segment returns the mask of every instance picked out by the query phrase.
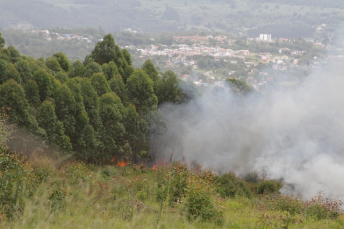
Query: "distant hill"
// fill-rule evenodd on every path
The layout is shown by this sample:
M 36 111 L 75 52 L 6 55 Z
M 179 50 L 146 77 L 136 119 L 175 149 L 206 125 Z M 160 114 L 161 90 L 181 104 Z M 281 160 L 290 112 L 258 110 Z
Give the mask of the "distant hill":
M 114 32 L 129 28 L 139 31 L 148 32 L 173 31 L 195 30 L 232 33 L 233 34 L 249 34 L 270 33 L 277 37 L 295 37 L 299 36 L 310 37 L 314 35 L 316 26 L 326 24 L 328 28 L 335 28 L 344 18 L 344 2 L 340 0 L 325 1 L 321 0 L 234 0 L 206 0 L 202 1 L 190 0 L 129 0 L 123 1 L 115 0 L 17 0 L 0 0 L 0 28 L 47 28 L 58 27 L 71 28 L 90 27 L 97 28 L 100 24 L 106 32 Z

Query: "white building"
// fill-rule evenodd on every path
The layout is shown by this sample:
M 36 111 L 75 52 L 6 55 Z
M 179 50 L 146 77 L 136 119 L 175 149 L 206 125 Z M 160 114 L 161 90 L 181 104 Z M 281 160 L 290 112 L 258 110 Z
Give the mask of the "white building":
M 266 41 L 271 41 L 272 39 L 271 38 L 271 34 L 260 34 L 259 39 L 259 40 Z

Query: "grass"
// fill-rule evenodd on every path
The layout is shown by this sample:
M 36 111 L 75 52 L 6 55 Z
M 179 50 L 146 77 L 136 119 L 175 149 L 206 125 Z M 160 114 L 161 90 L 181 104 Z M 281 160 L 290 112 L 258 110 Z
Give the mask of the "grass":
M 100 167 L 85 164 L 81 162 L 69 161 L 57 165 L 51 158 L 37 153 L 28 158 L 18 157 L 4 150 L 0 155 L 0 163 L 7 167 L 0 167 L 0 191 L 10 191 L 6 197 L 1 196 L 0 219 L 0 228 L 152 228 L 344 228 L 341 202 L 337 200 L 326 199 L 322 193 L 309 201 L 304 201 L 295 197 L 280 195 L 277 190 L 269 189 L 261 195 L 262 187 L 279 186 L 279 181 L 263 181 L 255 179 L 242 179 L 237 177 L 232 173 L 221 176 L 217 175 L 211 171 L 203 170 L 198 167 L 194 168 L 184 163 L 174 163 L 169 165 L 161 161 L 153 169 L 135 166 L 118 167 L 111 165 Z M 217 192 L 219 188 L 231 190 L 230 195 L 226 196 Z M 7 179 L 9 175 L 16 179 Z M 11 196 L 13 202 L 8 201 Z M 7 213 L 4 209 L 10 209 Z

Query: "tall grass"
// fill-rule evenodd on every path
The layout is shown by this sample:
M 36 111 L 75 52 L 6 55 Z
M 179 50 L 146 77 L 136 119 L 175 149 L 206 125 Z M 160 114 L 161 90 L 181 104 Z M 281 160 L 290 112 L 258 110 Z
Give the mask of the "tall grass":
M 70 161 L 56 166 L 52 159 L 36 152 L 29 158 L 24 158 L 3 149 L 0 158 L 0 228 L 158 228 L 314 228 L 342 228 L 344 224 L 342 216 L 342 206 L 340 201 L 328 199 L 320 195 L 309 201 L 304 201 L 298 198 L 281 195 L 275 190 L 271 192 L 270 186 L 279 187 L 280 183 L 276 181 L 265 182 L 260 180 L 249 183 L 231 173 L 220 176 L 210 171 L 192 168 L 185 163 L 161 164 L 153 169 L 133 166 L 119 167 L 114 166 L 98 167 L 74 161 Z M 269 191 L 261 191 L 261 187 L 269 187 L 263 189 Z

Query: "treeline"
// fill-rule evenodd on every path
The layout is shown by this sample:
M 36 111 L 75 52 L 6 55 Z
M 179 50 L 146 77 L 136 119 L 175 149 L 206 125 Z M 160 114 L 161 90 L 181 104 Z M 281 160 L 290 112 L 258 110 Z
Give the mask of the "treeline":
M 84 63 L 78 60 L 71 63 L 64 53 L 60 52 L 45 59 L 22 56 L 12 45 L 4 49 L 5 41 L 0 35 L 0 104 L 8 113 L 11 122 L 43 139 L 55 144 L 64 152 L 74 154 L 77 158 L 90 163 L 102 164 L 107 163 L 111 160 L 126 160 L 136 162 L 141 158 L 147 158 L 150 145 L 150 138 L 164 130 L 164 126 L 157 109 L 158 105 L 168 102 L 175 103 L 181 103 L 189 99 L 187 94 L 178 87 L 180 83 L 175 74 L 171 70 L 160 74 L 150 60 L 146 61 L 140 69 L 135 69 L 132 65 L 131 56 L 127 50 L 118 48 L 111 34 L 105 36 L 102 42 L 98 42 L 91 54 L 86 57 Z

